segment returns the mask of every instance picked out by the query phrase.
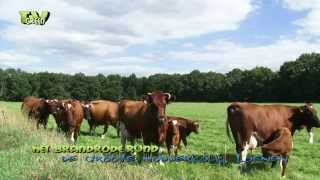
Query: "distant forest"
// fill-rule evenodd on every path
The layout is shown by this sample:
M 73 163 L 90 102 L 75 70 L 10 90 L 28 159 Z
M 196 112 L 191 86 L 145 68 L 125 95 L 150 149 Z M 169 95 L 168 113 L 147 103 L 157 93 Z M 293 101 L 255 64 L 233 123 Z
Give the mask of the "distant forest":
M 320 54 L 316 53 L 311 54 L 302 54 L 299 58 L 294 61 L 286 62 L 281 66 L 279 71 L 275 72 L 268 68 L 264 67 L 256 67 L 250 70 L 234 69 L 226 74 L 213 72 L 202 72 L 195 70 L 187 74 L 155 74 L 148 77 L 138 77 L 134 74 L 128 76 L 99 74 L 95 76 L 87 76 L 82 73 L 71 75 L 59 73 L 50 73 L 46 72 L 32 73 L 25 72 L 19 69 L 0 69 L 0 100 L 9 101 L 20 101 L 25 97 L 30 95 L 49 99 L 58 98 L 58 99 L 71 98 L 82 100 L 107 99 L 110 100 L 133 99 L 140 99 L 144 93 L 156 90 L 160 90 L 172 93 L 177 96 L 177 101 L 202 102 L 246 101 L 265 102 L 289 102 L 320 101 Z

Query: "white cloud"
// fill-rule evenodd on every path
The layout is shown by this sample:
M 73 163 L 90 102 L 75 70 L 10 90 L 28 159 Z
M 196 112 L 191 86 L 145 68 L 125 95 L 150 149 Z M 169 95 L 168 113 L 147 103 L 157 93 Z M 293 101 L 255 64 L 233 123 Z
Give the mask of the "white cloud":
M 13 51 L 0 51 L 0 65 L 5 66 L 9 66 L 20 67 L 24 65 L 29 65 L 31 64 L 40 62 L 39 58 L 32 56 L 24 54 L 18 54 Z
M 307 11 L 307 15 L 301 19 L 296 20 L 294 23 L 300 26 L 302 30 L 298 32 L 304 35 L 314 35 L 319 36 L 320 34 L 320 1 L 318 0 L 283 0 L 284 5 L 288 8 L 297 11 Z
M 143 65 L 153 62 L 147 58 L 136 60 L 140 57 L 128 57 L 127 48 L 137 44 L 143 44 L 156 43 L 160 41 L 198 36 L 208 33 L 237 29 L 242 21 L 255 9 L 255 5 L 249 0 L 226 0 L 222 1 L 216 0 L 190 0 L 186 1 L 180 0 L 140 0 L 134 1 L 126 0 L 90 1 L 80 0 L 58 1 L 44 0 L 40 1 L 32 0 L 27 1 L 13 0 L 8 1 L 0 0 L 0 21 L 6 23 L 0 31 L 0 38 L 8 42 L 14 47 L 9 50 L 14 51 L 17 63 L 10 63 L 14 68 L 25 63 L 18 60 L 26 54 L 40 61 L 31 67 L 25 67 L 29 70 L 46 70 L 59 71 L 60 69 L 51 66 L 64 62 L 64 71 L 71 72 L 79 71 L 88 72 L 105 72 L 122 73 L 133 72 L 151 74 L 148 72 L 165 71 L 159 67 L 154 68 Z M 20 24 L 19 10 L 48 10 L 52 13 L 45 26 L 27 25 Z M 48 65 L 48 59 L 55 62 Z M 117 72 L 110 70 L 112 66 Z M 142 60 L 145 64 L 137 63 Z M 101 67 L 109 69 L 105 71 Z M 86 59 L 88 63 L 84 66 Z
M 234 68 L 249 69 L 253 68 L 257 66 L 263 66 L 268 67 L 274 70 L 278 70 L 281 65 L 286 61 L 294 60 L 303 53 L 320 52 L 320 42 L 314 42 L 312 43 L 302 39 L 294 39 L 290 40 L 286 39 L 281 39 L 272 44 L 253 47 L 245 47 L 240 44 L 234 42 L 223 40 L 218 41 L 210 44 L 197 50 L 189 51 L 171 52 L 166 56 L 162 58 L 167 59 L 176 59 L 186 63 L 197 63 L 201 67 L 205 67 L 207 68 L 202 70 L 211 70 L 221 72 L 228 72 Z

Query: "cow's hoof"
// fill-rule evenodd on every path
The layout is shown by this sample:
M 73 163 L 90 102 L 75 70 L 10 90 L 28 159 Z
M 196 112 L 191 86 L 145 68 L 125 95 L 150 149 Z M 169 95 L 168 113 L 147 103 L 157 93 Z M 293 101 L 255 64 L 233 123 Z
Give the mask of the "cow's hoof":
M 241 162 L 240 165 L 240 170 L 241 174 L 245 174 L 247 171 L 247 166 L 245 162 Z
M 161 159 L 159 162 L 159 163 L 161 166 L 165 166 L 165 165 Z

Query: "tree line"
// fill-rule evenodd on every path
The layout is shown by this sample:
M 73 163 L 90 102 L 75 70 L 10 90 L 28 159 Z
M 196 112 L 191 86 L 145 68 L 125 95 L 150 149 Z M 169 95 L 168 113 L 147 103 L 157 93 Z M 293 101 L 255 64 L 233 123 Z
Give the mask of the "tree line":
M 127 76 L 99 74 L 95 76 L 87 76 L 81 72 L 73 75 L 58 73 L 38 72 L 40 73 L 30 73 L 17 69 L 0 69 L 0 100 L 7 101 L 20 101 L 25 97 L 30 95 L 50 99 L 56 98 L 60 99 L 71 98 L 82 100 L 105 99 L 113 100 L 130 99 L 139 99 L 144 93 L 156 90 L 160 90 L 172 93 L 177 96 L 177 101 L 206 102 L 243 101 L 268 102 L 287 102 L 318 101 L 320 98 L 320 54 L 317 53 L 303 54 L 294 61 L 286 62 L 282 64 L 279 70 L 275 72 L 268 68 L 264 67 L 258 67 L 248 70 L 234 69 L 226 74 L 213 72 L 202 72 L 195 70 L 187 74 L 155 74 L 148 77 L 138 77 L 134 74 Z

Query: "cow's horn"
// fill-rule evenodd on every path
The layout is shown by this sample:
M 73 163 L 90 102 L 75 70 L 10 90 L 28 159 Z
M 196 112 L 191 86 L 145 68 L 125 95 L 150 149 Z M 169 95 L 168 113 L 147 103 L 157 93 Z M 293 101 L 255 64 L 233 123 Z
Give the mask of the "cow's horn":
M 168 99 L 170 100 L 171 98 L 171 94 L 170 93 L 166 93 L 164 94 L 168 95 Z

